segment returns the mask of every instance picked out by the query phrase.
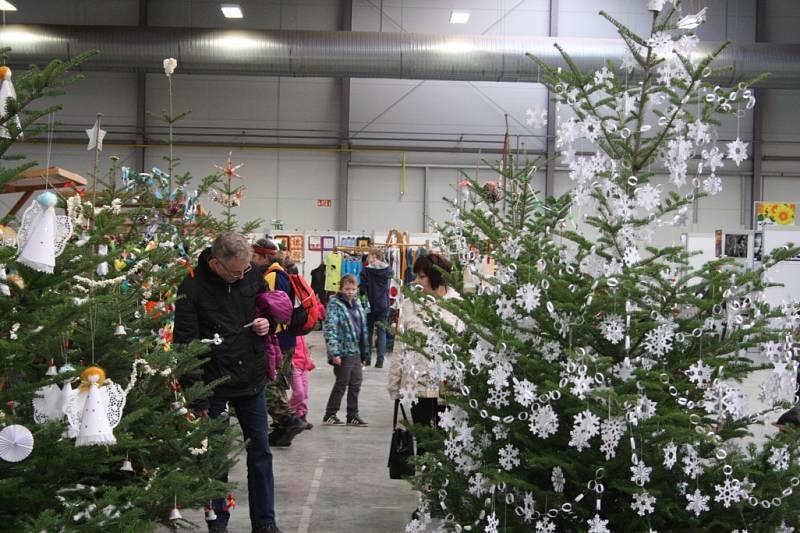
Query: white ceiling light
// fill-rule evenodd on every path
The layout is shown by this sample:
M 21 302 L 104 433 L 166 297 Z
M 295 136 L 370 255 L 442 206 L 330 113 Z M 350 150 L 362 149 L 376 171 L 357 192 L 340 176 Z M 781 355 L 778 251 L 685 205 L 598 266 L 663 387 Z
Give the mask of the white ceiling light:
M 243 13 L 239 4 L 221 4 L 221 10 L 223 14 L 226 18 L 243 18 Z
M 451 11 L 450 22 L 452 24 L 465 24 L 469 21 L 470 13 L 466 11 L 458 11 L 455 10 Z
M 6 0 L 0 0 L 0 11 L 17 11 L 17 8 L 12 4 Z

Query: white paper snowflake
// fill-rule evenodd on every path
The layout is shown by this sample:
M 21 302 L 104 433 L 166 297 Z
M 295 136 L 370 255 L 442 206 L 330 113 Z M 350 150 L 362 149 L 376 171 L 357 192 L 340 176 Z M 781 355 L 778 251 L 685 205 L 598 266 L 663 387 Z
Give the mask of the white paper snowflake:
M 644 347 L 646 351 L 658 357 L 663 356 L 672 349 L 672 344 L 674 337 L 674 324 L 671 323 L 661 324 L 661 325 L 645 334 Z
M 653 417 L 656 413 L 657 403 L 645 396 L 640 396 L 637 400 L 633 412 L 635 421 L 634 425 L 638 425 L 638 422 L 643 422 Z
M 579 271 L 595 279 L 601 277 L 604 273 L 606 262 L 604 258 L 594 253 L 590 253 L 581 260 L 579 267 Z
M 663 448 L 664 456 L 663 465 L 667 470 L 671 470 L 677 462 L 677 446 L 672 440 Z
M 555 492 L 559 493 L 563 493 L 565 484 L 565 480 L 561 466 L 557 466 L 552 469 L 551 479 Z
M 610 417 L 602 422 L 600 431 L 602 443 L 600 450 L 605 454 L 606 461 L 615 457 L 618 444 L 626 429 L 624 417 Z
M 633 482 L 641 487 L 642 486 L 649 482 L 651 473 L 652 471 L 652 467 L 647 467 L 642 460 L 635 460 L 630 468 L 632 473 L 631 480 Z
M 527 283 L 518 288 L 516 295 L 516 304 L 521 307 L 527 312 L 533 311 L 540 304 L 541 289 L 530 283 Z
M 694 447 L 690 445 L 685 445 L 685 454 L 682 459 L 684 473 L 692 479 L 695 479 L 702 474 L 703 470 L 699 457 Z
M 538 107 L 526 109 L 526 121 L 527 125 L 536 128 L 545 128 L 547 124 L 547 108 L 543 109 Z
M 609 70 L 605 65 L 599 70 L 595 71 L 594 76 L 594 81 L 596 85 L 600 85 L 605 83 L 607 81 L 614 79 L 615 76 L 613 72 Z
M 517 448 L 510 444 L 508 444 L 499 451 L 499 463 L 505 470 L 510 471 L 520 465 L 519 452 Z
M 610 533 L 608 527 L 607 529 L 608 520 L 603 520 L 597 513 L 593 518 L 587 521 L 589 526 L 588 533 Z
M 622 381 L 625 382 L 629 381 L 633 376 L 634 367 L 631 363 L 630 359 L 626 357 L 622 362 L 616 364 L 612 367 L 612 371 L 613 375 Z
M 513 305 L 514 301 L 504 295 L 502 295 L 496 299 L 496 307 L 498 316 L 503 320 L 507 320 L 513 317 L 515 313 Z
M 709 169 L 710 175 L 713 176 L 716 174 L 716 169 L 724 167 L 724 154 L 720 151 L 718 147 L 714 146 L 711 150 L 704 150 L 701 152 L 702 160 L 700 164 L 699 163 L 698 173 L 702 173 L 703 168 L 707 166 Z
M 559 343 L 554 341 L 545 343 L 541 348 L 542 356 L 547 362 L 554 362 L 558 360 L 561 355 L 561 347 Z
M 636 204 L 637 202 L 639 208 L 643 209 L 648 212 L 650 212 L 659 207 L 661 200 L 661 188 L 647 184 L 637 187 L 634 193 Z
M 516 378 L 512 378 L 514 385 L 515 402 L 525 407 L 529 407 L 536 401 L 537 386 L 526 379 L 521 380 L 521 381 Z
M 715 489 L 716 493 L 715 500 L 717 502 L 721 502 L 725 508 L 729 508 L 732 503 L 737 503 L 741 501 L 743 496 L 742 494 L 740 481 L 736 479 L 726 478 L 723 485 L 715 484 Z
M 790 454 L 787 446 L 782 447 L 777 447 L 772 449 L 768 461 L 775 470 L 782 471 L 788 469 L 790 460 Z
M 483 340 L 479 340 L 475 347 L 470 350 L 470 362 L 479 369 L 483 367 L 489 360 L 491 346 Z
M 728 158 L 732 160 L 736 163 L 737 167 L 748 157 L 747 152 L 747 148 L 749 143 L 745 143 L 738 137 L 733 142 L 727 143 L 728 153 Z
M 719 420 L 729 416 L 734 419 L 738 419 L 744 417 L 744 406 L 745 402 L 743 393 L 739 388 L 722 381 L 720 381 L 705 391 L 702 404 L 707 413 L 715 415 Z
M 488 484 L 489 486 L 488 480 L 481 472 L 477 472 L 468 478 L 468 492 L 476 498 L 480 498 L 484 494 L 489 492 Z
M 535 524 L 536 530 L 535 528 L 536 533 L 556 533 L 556 525 L 550 518 L 546 516 L 542 516 Z
M 413 383 L 408 383 L 402 387 L 399 392 L 400 398 L 400 402 L 406 409 L 410 409 L 413 403 L 417 401 L 417 390 Z
M 600 423 L 600 419 L 588 410 L 585 410 L 575 416 L 573 428 L 570 434 L 570 438 L 569 445 L 576 447 L 579 452 L 585 448 L 589 448 L 590 446 L 588 441 L 599 433 Z
M 780 525 L 776 531 L 776 533 L 794 533 L 795 529 L 795 528 L 787 526 L 783 520 Z
M 604 338 L 612 344 L 618 344 L 623 339 L 625 334 L 624 329 L 624 323 L 622 317 L 616 314 L 608 314 L 603 320 L 600 325 L 601 332 Z
M 661 31 L 653 34 L 647 41 L 647 46 L 653 49 L 653 53 L 662 58 L 669 56 L 673 52 L 674 46 L 674 42 L 671 35 L 667 32 Z
M 489 391 L 489 395 L 487 399 L 487 403 L 492 406 L 498 409 L 509 405 L 509 400 L 510 392 L 502 388 L 493 387 Z
M 522 517 L 525 523 L 530 523 L 533 519 L 535 512 L 535 503 L 532 492 L 525 492 L 523 499 L 522 512 Z
M 582 130 L 583 136 L 591 142 L 596 142 L 602 133 L 602 126 L 599 119 L 591 115 L 588 115 L 582 122 Z
M 558 416 L 550 405 L 546 404 L 532 411 L 529 422 L 529 428 L 533 435 L 545 438 L 555 434 L 558 430 L 559 425 Z
M 695 144 L 702 145 L 710 142 L 711 138 L 710 125 L 697 120 L 687 125 L 689 139 L 694 140 Z
M 717 176 L 711 176 L 703 180 L 702 188 L 704 192 L 712 196 L 719 194 L 723 190 L 722 182 L 721 178 Z
M 494 435 L 496 441 L 498 442 L 507 440 L 509 433 L 508 427 L 499 423 L 491 428 Z
M 687 372 L 688 380 L 703 389 L 711 380 L 711 377 L 713 373 L 713 368 L 704 364 L 703 360 L 699 360 L 688 368 Z
M 654 512 L 654 505 L 657 499 L 645 490 L 644 492 L 633 495 L 633 501 L 631 504 L 631 508 L 640 516 L 645 516 Z
M 582 373 L 578 373 L 569 377 L 569 380 L 572 384 L 570 392 L 581 400 L 585 399 L 586 395 L 591 389 L 591 386 L 595 383 L 592 377 Z
M 686 495 L 686 499 L 690 502 L 686 505 L 686 510 L 694 513 L 698 517 L 704 511 L 710 510 L 708 504 L 710 497 L 702 494 L 699 489 L 696 489 L 694 493 Z
M 499 524 L 499 518 L 496 517 L 494 512 L 488 516 L 487 521 L 487 525 L 484 533 L 497 533 Z

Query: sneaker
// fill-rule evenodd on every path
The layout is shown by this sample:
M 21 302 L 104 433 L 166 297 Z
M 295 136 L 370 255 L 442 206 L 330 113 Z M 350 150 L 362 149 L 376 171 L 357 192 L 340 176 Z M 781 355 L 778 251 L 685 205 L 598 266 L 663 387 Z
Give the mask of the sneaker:
M 304 423 L 298 417 L 294 416 L 290 425 L 284 428 L 281 436 L 275 440 L 272 446 L 281 447 L 286 447 L 290 446 L 293 439 L 306 428 Z
M 344 422 L 339 419 L 336 415 L 333 415 L 324 419 L 323 420 L 323 424 L 326 425 L 344 425 Z
M 376 362 L 376 365 L 375 363 L 374 368 L 383 368 L 383 361 L 378 361 L 380 362 Z
M 368 427 L 368 423 L 362 419 L 361 420 L 360 416 L 354 416 L 356 417 L 349 418 L 347 421 L 347 425 L 349 426 L 364 427 Z

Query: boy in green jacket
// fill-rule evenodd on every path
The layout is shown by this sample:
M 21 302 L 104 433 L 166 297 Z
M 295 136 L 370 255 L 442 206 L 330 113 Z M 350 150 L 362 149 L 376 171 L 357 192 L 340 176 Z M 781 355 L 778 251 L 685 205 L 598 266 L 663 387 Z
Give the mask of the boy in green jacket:
M 324 323 L 324 335 L 327 347 L 329 363 L 333 365 L 336 380 L 329 397 L 323 421 L 324 425 L 345 425 L 337 416 L 345 391 L 347 391 L 347 425 L 364 427 L 368 425 L 359 415 L 358 406 L 358 397 L 362 381 L 362 360 L 368 356 L 366 311 L 357 297 L 358 289 L 358 281 L 353 275 L 344 275 L 340 281 L 340 292 L 330 300 L 326 309 L 326 317 Z

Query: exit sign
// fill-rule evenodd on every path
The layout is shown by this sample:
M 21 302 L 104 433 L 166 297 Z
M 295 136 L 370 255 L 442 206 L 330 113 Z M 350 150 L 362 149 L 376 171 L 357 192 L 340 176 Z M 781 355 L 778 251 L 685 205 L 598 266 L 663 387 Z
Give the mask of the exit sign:
M 317 202 L 317 207 L 332 207 L 332 200 L 330 199 L 318 199 Z

